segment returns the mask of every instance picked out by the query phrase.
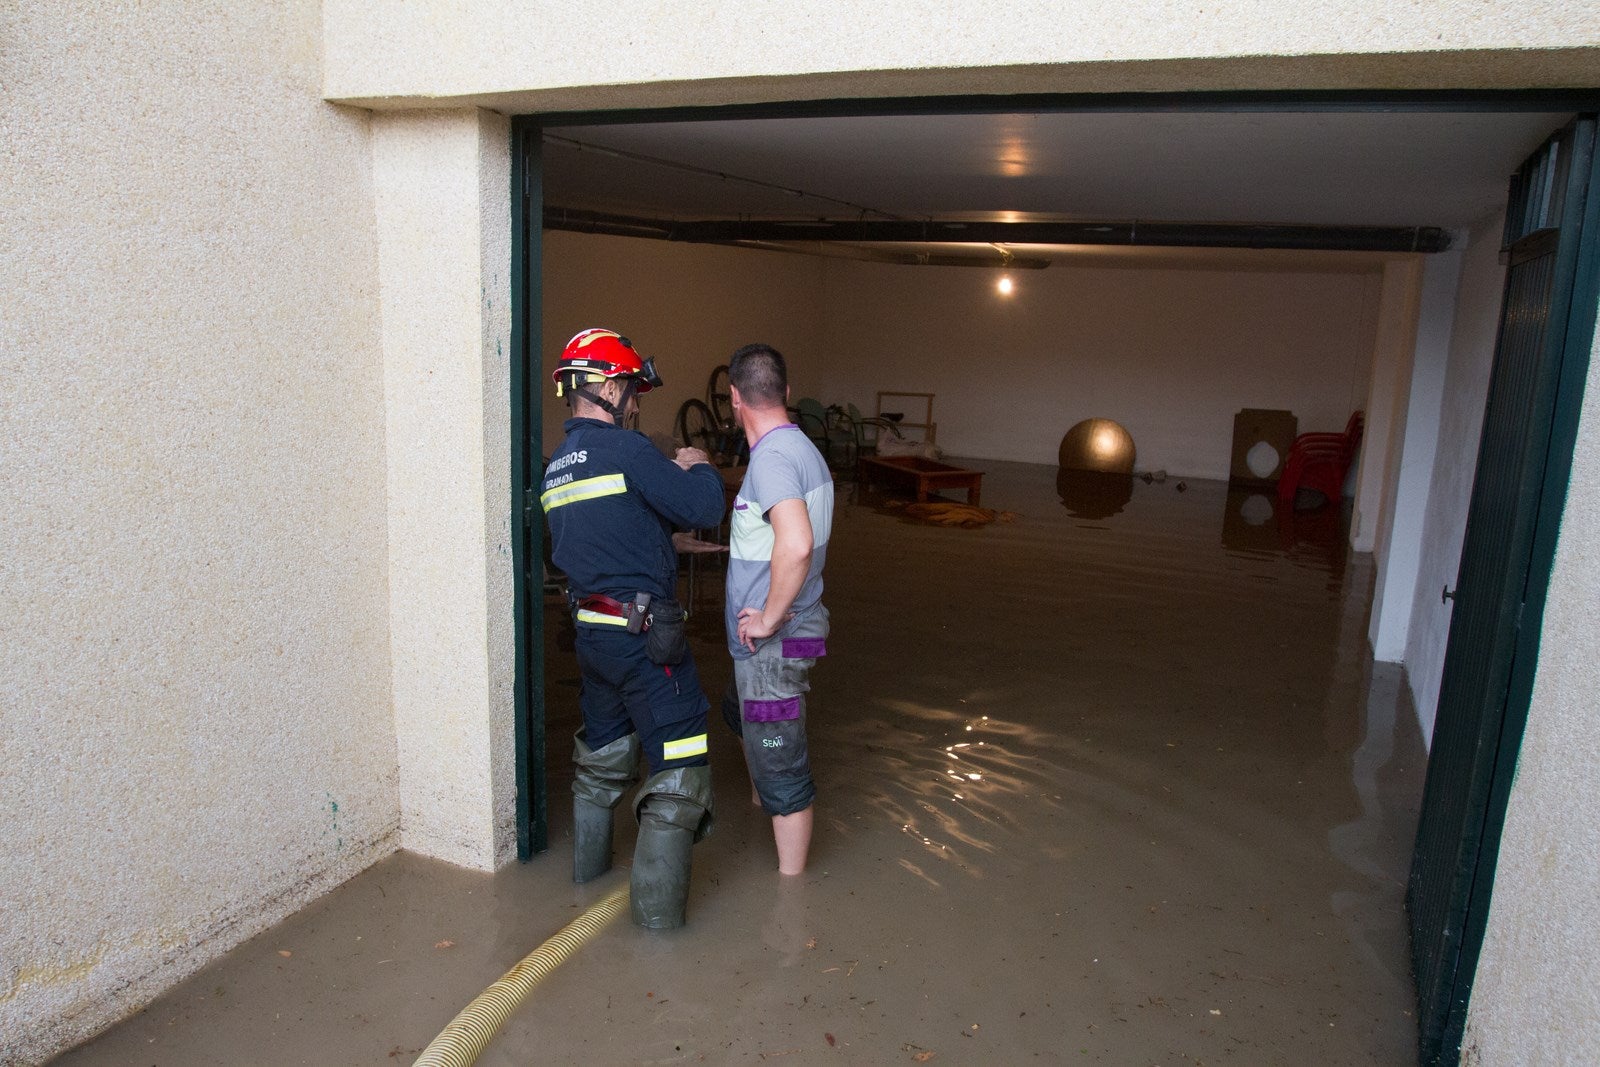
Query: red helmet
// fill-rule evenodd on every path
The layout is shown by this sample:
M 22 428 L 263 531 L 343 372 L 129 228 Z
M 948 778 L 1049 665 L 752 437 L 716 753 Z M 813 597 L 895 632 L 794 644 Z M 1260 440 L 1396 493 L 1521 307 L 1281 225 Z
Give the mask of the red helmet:
M 628 339 L 609 329 L 591 328 L 578 333 L 565 346 L 552 377 L 557 386 L 557 396 L 562 395 L 565 388 L 574 388 L 578 385 L 620 377 L 633 378 L 637 392 L 642 393 L 662 384 L 652 359 L 642 359 Z

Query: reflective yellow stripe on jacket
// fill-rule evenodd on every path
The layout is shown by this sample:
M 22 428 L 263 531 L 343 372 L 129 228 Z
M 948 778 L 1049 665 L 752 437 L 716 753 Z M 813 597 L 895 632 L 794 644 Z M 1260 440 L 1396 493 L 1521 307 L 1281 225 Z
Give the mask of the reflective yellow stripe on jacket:
M 546 512 L 571 503 L 612 495 L 627 493 L 625 476 L 620 472 L 575 481 L 546 490 L 540 496 L 541 505 Z
M 626 618 L 593 611 L 581 608 L 576 611 L 576 618 L 578 622 L 625 627 L 629 624 Z
M 703 734 L 664 743 L 663 748 L 663 758 L 667 760 L 691 757 L 706 754 L 708 750 L 708 734 Z

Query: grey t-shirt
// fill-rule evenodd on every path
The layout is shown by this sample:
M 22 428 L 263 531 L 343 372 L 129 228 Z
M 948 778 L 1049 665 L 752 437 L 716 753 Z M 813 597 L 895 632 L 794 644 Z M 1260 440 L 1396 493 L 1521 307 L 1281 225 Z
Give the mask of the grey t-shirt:
M 822 575 L 833 515 L 834 491 L 832 476 L 820 452 L 797 426 L 789 424 L 768 431 L 751 449 L 750 462 L 732 511 L 725 616 L 730 653 L 738 659 L 752 654 L 737 639 L 738 614 L 744 607 L 762 608 L 770 586 L 770 567 L 775 535 L 768 514 L 776 503 L 795 498 L 805 502 L 812 529 L 813 550 L 807 575 L 791 609 L 798 617 L 820 604 L 823 588 Z

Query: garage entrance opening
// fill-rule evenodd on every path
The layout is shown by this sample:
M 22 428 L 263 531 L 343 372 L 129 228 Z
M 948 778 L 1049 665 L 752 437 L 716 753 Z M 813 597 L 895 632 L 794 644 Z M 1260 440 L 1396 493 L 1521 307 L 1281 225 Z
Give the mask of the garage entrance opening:
M 1400 457 L 1422 437 L 1439 457 L 1465 446 L 1457 407 L 1481 409 L 1486 376 L 1473 384 L 1465 305 L 1498 247 L 1507 173 L 1571 112 L 1442 100 L 1407 111 L 1334 100 L 1315 112 L 1259 100 L 1185 113 L 1081 110 L 1070 133 L 1045 135 L 1047 112 L 905 115 L 852 125 L 840 108 L 797 117 L 728 116 L 567 116 L 519 126 L 521 205 L 526 352 L 551 351 L 582 326 L 618 326 L 657 359 L 668 382 L 644 428 L 668 435 L 676 404 L 695 396 L 710 369 L 743 341 L 768 340 L 792 355 L 801 391 L 825 408 L 856 404 L 884 389 L 936 394 L 940 407 L 938 445 L 967 469 L 1029 463 L 1051 477 L 1060 434 L 1083 418 L 1115 418 L 1138 441 L 1140 466 L 1124 521 L 1147 491 L 1199 502 L 1217 494 L 1221 517 L 1240 524 L 1217 483 L 1226 478 L 1232 418 L 1241 409 L 1293 411 L 1301 429 L 1335 431 L 1363 411 L 1367 433 L 1349 485 L 1351 559 L 1341 533 L 1323 545 L 1325 588 L 1337 590 L 1359 662 L 1368 650 L 1370 592 L 1412 627 L 1447 628 L 1449 613 L 1428 615 L 1416 591 L 1427 568 L 1460 549 L 1424 526 L 1431 487 L 1401 482 Z M 979 568 L 989 581 L 939 596 L 922 609 L 962 636 L 1008 634 L 1018 621 L 971 628 L 969 606 L 1003 589 L 1041 608 L 1052 660 L 1077 668 L 1016 699 L 1041 705 L 1082 690 L 1102 662 L 1122 663 L 1116 641 L 1134 644 L 1150 664 L 1167 664 L 1180 646 L 1151 641 L 1180 610 L 1165 603 L 1120 630 L 1072 609 L 1072 589 L 1050 602 L 1050 560 L 999 551 Z M 533 852 L 560 811 L 565 735 L 556 730 L 549 823 L 538 746 L 570 693 L 554 672 L 529 687 L 525 842 Z M 1195 653 L 1162 696 L 1111 701 L 1118 715 L 1148 726 L 1188 701 L 1192 682 L 1252 669 L 1272 654 L 1213 620 L 1211 636 L 1232 632 L 1238 643 Z M 544 379 L 531 356 L 524 382 L 527 486 L 537 481 L 537 454 L 556 434 L 560 414 L 539 391 Z M 1359 714 L 1352 699 L 1338 760 L 1347 771 L 1374 758 L 1370 698 Z M 959 675 L 970 693 L 1017 665 L 980 639 Z M 1019 523 L 985 528 L 978 536 L 1008 538 L 1040 521 L 996 494 L 992 474 L 983 483 L 984 504 L 1018 511 Z M 1288 683 L 1278 674 L 1255 730 L 1303 721 L 1282 700 Z M 954 660 L 917 654 L 898 666 L 904 679 L 952 674 Z M 922 623 L 873 612 L 868 603 L 886 650 Z M 1261 809 L 1246 787 L 1218 804 L 1218 821 Z M 527 667 L 545 652 L 533 629 L 541 606 L 526 599 Z M 953 590 L 949 558 L 907 581 Z M 1434 687 L 1406 717 L 1431 737 Z M 1357 677 L 1408 692 L 1396 673 L 1357 664 Z M 880 773 L 906 759 L 887 743 L 871 749 Z M 831 553 L 830 600 L 853 595 Z M 1152 551 L 1184 583 L 1194 560 Z M 1160 580 L 1145 571 L 1118 571 L 1132 593 Z M 917 734 L 914 714 L 896 712 L 884 729 Z M 1001 301 L 988 275 L 1004 269 L 1015 286 Z M 1447 293 L 1442 316 L 1421 306 L 1430 291 Z M 1130 735 L 1119 757 L 1139 761 L 1143 741 Z M 1136 234 L 1172 240 L 1187 225 L 1187 244 L 1146 244 Z M 878 532 L 891 541 L 912 536 L 898 522 Z M 863 694 L 840 690 L 841 707 L 859 707 Z M 1016 471 L 1016 495 L 1030 499 L 1029 478 Z M 1407 560 L 1390 548 L 1407 538 L 1417 549 Z M 902 590 L 865 585 L 895 604 Z M 1431 386 L 1419 361 L 1438 360 Z M 1182 543 L 1171 530 L 1149 544 Z

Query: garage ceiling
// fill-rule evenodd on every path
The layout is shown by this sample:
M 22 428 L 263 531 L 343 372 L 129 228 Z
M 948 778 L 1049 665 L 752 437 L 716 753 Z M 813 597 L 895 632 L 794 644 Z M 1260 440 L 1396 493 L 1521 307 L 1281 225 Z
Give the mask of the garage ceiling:
M 1114 220 L 1208 223 L 1464 228 L 1503 206 L 1509 174 L 1571 115 L 1565 112 L 1445 113 L 1434 111 L 1027 113 L 751 119 L 558 127 L 547 130 L 544 160 L 546 205 L 662 219 L 852 219 L 891 217 L 989 221 Z

